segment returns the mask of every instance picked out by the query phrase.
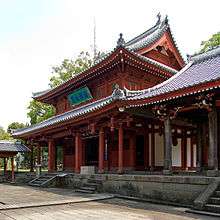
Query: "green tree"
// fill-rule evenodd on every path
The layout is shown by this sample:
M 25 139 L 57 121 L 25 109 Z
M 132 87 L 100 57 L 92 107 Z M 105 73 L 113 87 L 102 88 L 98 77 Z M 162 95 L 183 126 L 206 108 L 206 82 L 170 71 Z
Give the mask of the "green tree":
M 212 37 L 206 41 L 202 41 L 201 46 L 201 51 L 199 52 L 205 52 L 209 50 L 214 48 L 215 47 L 220 45 L 220 32 L 217 33 L 212 35 Z
M 53 106 L 43 103 L 40 102 L 35 100 L 31 100 L 28 107 L 28 112 L 27 114 L 30 119 L 31 126 L 32 125 L 38 123 L 51 117 L 55 114 L 55 108 Z
M 50 82 L 49 84 L 51 88 L 55 87 L 59 85 L 73 77 L 75 75 L 83 71 L 88 68 L 92 66 L 93 61 L 89 53 L 87 52 L 81 52 L 77 57 L 76 59 L 64 59 L 61 65 L 56 66 L 52 67 L 52 72 L 53 76 L 50 78 Z
M 9 133 L 7 133 L 1 126 L 0 129 L 0 140 L 8 140 L 12 139 Z
M 75 75 L 92 66 L 93 60 L 88 52 L 82 52 L 75 58 L 77 59 L 64 59 L 62 63 L 60 65 L 52 67 L 52 76 L 50 79 L 49 87 L 53 88 L 59 85 L 73 77 Z M 55 114 L 55 109 L 53 106 L 42 103 L 35 100 L 31 100 L 28 107 L 28 112 L 27 114 L 31 124 L 35 124 L 47 119 L 51 117 Z
M 11 134 L 12 131 L 17 129 L 24 128 L 26 125 L 22 123 L 16 122 L 12 122 L 12 123 L 8 125 L 7 132 L 7 133 Z

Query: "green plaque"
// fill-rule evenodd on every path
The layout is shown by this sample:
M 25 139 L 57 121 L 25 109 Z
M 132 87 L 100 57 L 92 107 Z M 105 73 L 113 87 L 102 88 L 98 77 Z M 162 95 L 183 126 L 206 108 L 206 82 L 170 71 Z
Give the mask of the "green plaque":
M 88 87 L 84 87 L 79 89 L 78 89 L 73 92 L 72 93 L 68 95 L 68 99 L 71 105 L 77 105 L 87 101 L 93 98 Z

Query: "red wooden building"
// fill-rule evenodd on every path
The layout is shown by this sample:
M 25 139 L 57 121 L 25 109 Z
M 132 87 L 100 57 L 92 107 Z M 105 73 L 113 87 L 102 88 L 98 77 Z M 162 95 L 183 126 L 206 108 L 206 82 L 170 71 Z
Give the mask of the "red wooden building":
M 197 170 L 206 169 L 216 172 L 219 167 L 219 151 L 217 121 L 218 116 L 220 75 L 220 48 L 215 49 L 206 53 L 195 56 L 186 64 L 181 56 L 170 29 L 167 17 L 162 20 L 159 15 L 157 22 L 153 27 L 129 41 L 125 42 L 121 34 L 116 48 L 102 59 L 97 62 L 90 68 L 55 88 L 37 94 L 34 98 L 39 101 L 53 105 L 56 109 L 56 116 L 40 123 L 14 132 L 13 136 L 28 140 L 34 147 L 48 146 L 49 157 L 48 168 L 50 172 L 56 170 L 56 150 L 59 145 L 63 151 L 63 169 L 71 171 L 80 172 L 80 166 L 96 166 L 99 173 L 108 172 L 122 172 L 164 170 L 164 173 L 170 173 L 174 170 Z

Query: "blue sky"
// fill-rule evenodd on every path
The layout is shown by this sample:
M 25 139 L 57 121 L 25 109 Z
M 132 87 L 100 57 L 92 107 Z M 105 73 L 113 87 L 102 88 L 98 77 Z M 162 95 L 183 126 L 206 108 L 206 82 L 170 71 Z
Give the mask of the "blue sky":
M 96 18 L 97 34 L 97 42 L 99 50 L 103 51 L 107 51 L 115 47 L 119 32 L 124 33 L 124 38 L 127 40 L 151 27 L 156 21 L 156 14 L 160 11 L 163 15 L 168 14 L 171 27 L 176 40 L 183 55 L 187 53 L 191 54 L 199 50 L 201 41 L 207 39 L 214 33 L 220 31 L 220 21 L 219 16 L 220 0 L 201 1 L 195 0 L 186 0 L 182 1 L 170 0 L 156 0 L 152 1 L 142 0 L 130 1 L 132 0 L 110 0 L 112 1 L 90 0 L 0 0 L 0 65 L 1 69 L 0 94 L 1 103 L 4 103 L 4 108 L 0 108 L 0 124 L 6 128 L 8 124 L 14 121 L 26 122 L 27 105 L 31 98 L 32 92 L 46 89 L 48 86 L 48 80 L 51 75 L 51 67 L 58 64 L 65 58 L 74 57 L 81 51 L 91 51 L 93 39 L 93 19 Z

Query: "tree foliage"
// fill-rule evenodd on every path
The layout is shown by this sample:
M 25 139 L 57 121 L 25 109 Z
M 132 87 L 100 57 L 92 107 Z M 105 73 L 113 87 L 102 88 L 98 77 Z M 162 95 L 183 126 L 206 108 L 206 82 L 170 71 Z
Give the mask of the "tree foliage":
M 13 130 L 20 129 L 20 128 L 24 128 L 26 125 L 22 123 L 16 122 L 12 122 L 12 123 L 8 125 L 7 132 L 7 133 L 11 134 Z
M 209 50 L 214 48 L 215 47 L 220 45 L 220 32 L 217 33 L 212 35 L 212 37 L 206 41 L 202 41 L 201 46 L 202 47 L 200 52 L 205 52 Z
M 64 59 L 62 63 L 60 65 L 52 67 L 52 76 L 50 79 L 49 87 L 53 88 L 59 85 L 73 77 L 74 75 L 79 73 L 92 66 L 93 61 L 89 53 L 87 52 L 81 52 L 77 57 L 76 59 Z M 31 124 L 35 124 L 47 119 L 51 117 L 55 114 L 55 108 L 51 105 L 39 102 L 34 99 L 30 101 L 28 108 L 28 112 L 27 114 Z
M 30 120 L 31 125 L 38 123 L 51 117 L 55 114 L 55 108 L 53 106 L 43 103 L 40 102 L 35 100 L 31 100 L 28 107 L 28 112 L 27 114 L 30 119 Z
M 81 72 L 90 67 L 91 67 L 93 61 L 89 53 L 87 52 L 81 52 L 77 57 L 76 59 L 64 59 L 61 65 L 56 66 L 52 67 L 52 72 L 53 76 L 50 79 L 50 84 L 49 84 L 51 88 L 55 87 L 59 85 L 73 77 L 75 75 Z
M 11 138 L 10 134 L 5 131 L 1 126 L 0 129 L 0 140 L 10 140 Z

